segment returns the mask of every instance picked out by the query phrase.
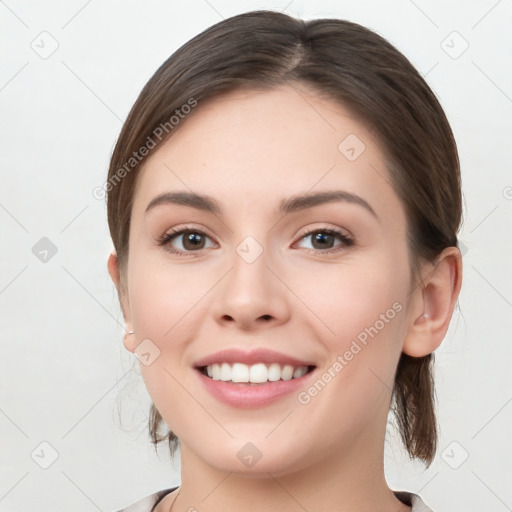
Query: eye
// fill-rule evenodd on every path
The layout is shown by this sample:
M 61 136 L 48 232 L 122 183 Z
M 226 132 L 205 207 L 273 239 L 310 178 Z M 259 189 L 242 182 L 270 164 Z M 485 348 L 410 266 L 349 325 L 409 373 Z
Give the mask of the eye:
M 197 229 L 188 227 L 183 229 L 175 229 L 163 234 L 158 241 L 159 245 L 164 246 L 169 252 L 181 255 L 185 255 L 194 252 L 198 252 L 206 248 L 205 245 L 207 239 L 211 239 L 205 233 Z M 180 240 L 182 237 L 181 248 L 177 248 L 172 245 L 176 240 Z
M 200 230 L 190 227 L 186 227 L 181 229 L 173 229 L 169 232 L 164 233 L 158 240 L 158 244 L 170 252 L 182 256 L 186 256 L 207 248 L 206 241 L 211 239 L 207 234 Z M 355 245 L 355 240 L 338 230 L 326 227 L 307 232 L 300 237 L 301 243 L 311 237 L 313 248 L 306 248 L 306 250 L 315 253 L 328 254 L 340 251 L 344 248 Z M 336 238 L 340 239 L 342 243 L 332 246 Z M 176 248 L 173 244 L 181 239 L 180 247 Z
M 330 228 L 320 228 L 313 231 L 309 231 L 305 235 L 301 236 L 301 241 L 311 238 L 313 249 L 308 249 L 316 253 L 329 253 L 336 252 L 346 247 L 355 245 L 355 241 L 350 237 L 338 230 Z M 333 246 L 334 240 L 337 238 L 341 240 L 340 244 Z

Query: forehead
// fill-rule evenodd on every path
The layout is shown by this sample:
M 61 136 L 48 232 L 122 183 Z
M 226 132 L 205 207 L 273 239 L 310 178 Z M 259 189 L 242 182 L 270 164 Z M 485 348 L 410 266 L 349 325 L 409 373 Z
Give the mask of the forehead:
M 303 88 L 286 86 L 271 90 L 237 90 L 199 103 L 167 141 L 146 159 L 138 177 L 134 208 L 143 208 L 156 195 L 168 190 L 187 190 L 220 197 L 236 206 L 237 201 L 245 199 L 245 204 L 265 203 L 298 193 L 316 189 L 340 188 L 364 196 L 384 208 L 397 199 L 390 185 L 383 154 L 378 140 L 347 108 Z

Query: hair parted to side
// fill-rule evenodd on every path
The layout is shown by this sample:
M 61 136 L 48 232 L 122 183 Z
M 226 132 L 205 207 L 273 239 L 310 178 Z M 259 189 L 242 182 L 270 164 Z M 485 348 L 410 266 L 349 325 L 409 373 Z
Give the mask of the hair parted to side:
M 342 105 L 370 128 L 383 147 L 394 190 L 404 204 L 407 220 L 411 275 L 417 279 L 422 261 L 434 262 L 443 249 L 457 245 L 457 233 L 461 224 L 462 206 L 459 162 L 456 144 L 449 123 L 441 106 L 426 82 L 405 56 L 380 35 L 356 23 L 338 19 L 317 19 L 306 21 L 273 11 L 252 11 L 226 19 L 203 31 L 181 47 L 162 64 L 140 93 L 125 122 L 112 155 L 108 176 L 109 184 L 137 151 L 158 133 L 158 145 L 166 141 L 187 119 L 170 128 L 169 121 L 185 105 L 196 101 L 200 110 L 202 101 L 242 87 L 265 90 L 285 85 L 302 84 L 324 97 Z M 434 354 L 416 358 L 402 353 L 396 373 L 391 407 L 397 419 L 401 437 L 410 457 L 422 460 L 428 467 L 435 456 L 438 436 L 435 409 L 435 392 L 432 371 Z M 123 293 L 126 289 L 125 272 L 128 256 L 130 219 L 137 174 L 143 160 L 107 191 L 107 205 L 109 229 L 117 254 Z M 149 434 L 154 445 L 167 439 L 172 454 L 178 443 L 177 437 L 169 430 L 165 435 L 158 432 L 164 420 L 152 403 L 149 421 Z M 161 126 L 169 127 L 163 137 Z

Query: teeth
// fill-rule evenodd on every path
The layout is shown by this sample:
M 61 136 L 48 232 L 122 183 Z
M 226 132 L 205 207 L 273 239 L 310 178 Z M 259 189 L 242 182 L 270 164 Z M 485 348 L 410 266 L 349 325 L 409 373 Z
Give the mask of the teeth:
M 294 379 L 299 378 L 306 374 L 307 372 L 307 367 L 302 366 L 295 369 L 293 373 L 293 377 Z
M 292 366 L 288 365 L 285 365 L 281 372 L 281 378 L 284 380 L 291 380 L 293 376 L 294 369 Z
M 262 383 L 268 381 L 268 371 L 266 365 L 262 363 L 250 366 L 248 372 L 248 378 L 249 382 L 254 383 Z
M 220 370 L 219 379 L 223 381 L 231 381 L 231 368 L 229 364 L 227 363 L 222 363 Z
M 214 365 L 209 365 L 207 368 L 208 375 L 214 380 L 220 380 L 220 365 L 218 364 L 212 364 Z M 211 372 L 211 377 L 210 375 Z
M 231 382 L 249 382 L 249 368 L 247 365 L 239 363 L 234 363 L 231 369 Z
M 269 381 L 273 382 L 281 380 L 285 381 L 302 377 L 308 372 L 308 367 L 304 366 L 294 367 L 290 365 L 281 365 L 274 363 L 267 366 L 263 363 L 248 365 L 241 363 L 235 363 L 231 365 L 227 363 L 209 365 L 206 367 L 207 375 L 214 380 L 229 381 L 240 383 L 263 383 Z
M 279 364 L 274 363 L 269 366 L 268 371 L 268 380 L 271 381 L 277 381 L 281 379 L 281 368 Z

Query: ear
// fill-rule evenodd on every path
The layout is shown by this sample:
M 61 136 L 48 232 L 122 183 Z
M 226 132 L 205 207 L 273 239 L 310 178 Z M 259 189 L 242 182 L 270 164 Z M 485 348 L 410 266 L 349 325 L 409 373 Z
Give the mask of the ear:
M 403 346 L 403 352 L 412 357 L 422 357 L 431 353 L 439 347 L 444 338 L 449 327 L 454 308 L 460 291 L 462 280 L 462 255 L 457 247 L 449 247 L 444 249 L 434 264 L 425 267 L 423 279 L 413 292 L 412 305 L 410 311 L 408 331 Z
M 126 334 L 130 331 L 134 330 L 131 317 L 131 309 L 129 305 L 128 298 L 122 289 L 119 269 L 118 264 L 118 259 L 116 254 L 113 250 L 109 256 L 107 266 L 109 274 L 116 288 L 124 320 L 126 324 L 126 332 L 124 338 L 124 346 L 128 351 L 133 352 L 136 347 L 136 339 L 135 334 Z

